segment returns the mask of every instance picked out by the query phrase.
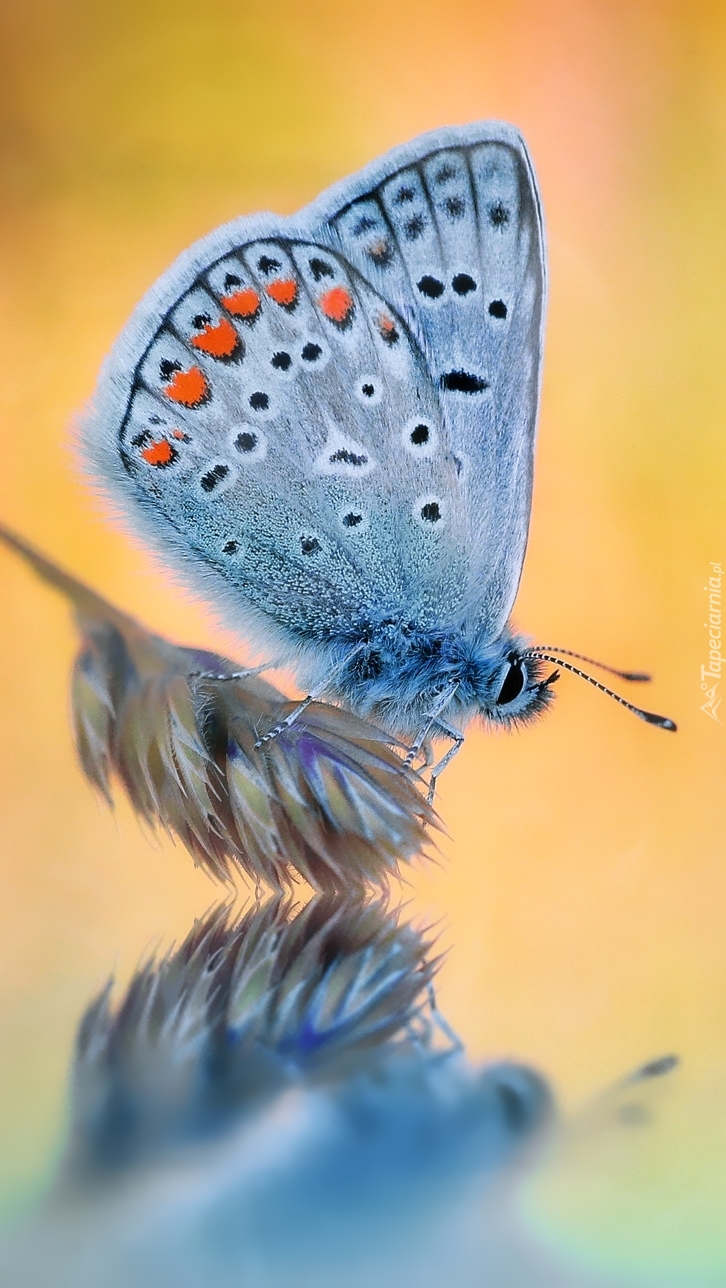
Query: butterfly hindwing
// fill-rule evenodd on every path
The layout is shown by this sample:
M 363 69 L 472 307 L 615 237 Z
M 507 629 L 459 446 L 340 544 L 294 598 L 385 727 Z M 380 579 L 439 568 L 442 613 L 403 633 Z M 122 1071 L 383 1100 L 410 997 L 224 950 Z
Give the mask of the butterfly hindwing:
M 219 573 L 230 588 L 284 629 L 306 640 L 346 631 L 354 621 L 406 612 L 434 620 L 452 583 L 451 534 L 461 528 L 457 468 L 448 450 L 438 400 L 420 351 L 399 316 L 340 256 L 324 246 L 280 235 L 244 243 L 202 267 L 162 316 L 139 361 L 125 374 L 130 392 L 119 434 L 119 463 L 150 517 L 158 540 L 165 531 L 206 574 Z M 463 549 L 463 527 L 453 547 Z

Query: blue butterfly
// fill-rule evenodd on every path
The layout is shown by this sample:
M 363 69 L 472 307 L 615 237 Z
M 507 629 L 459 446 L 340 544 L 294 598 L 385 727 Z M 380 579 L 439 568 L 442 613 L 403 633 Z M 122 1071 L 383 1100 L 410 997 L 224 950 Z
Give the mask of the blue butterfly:
M 527 721 L 548 706 L 557 672 L 545 674 L 546 662 L 578 670 L 546 647 L 534 648 L 509 623 L 527 543 L 542 357 L 546 280 L 543 220 L 536 180 L 524 140 L 509 124 L 486 122 L 424 134 L 340 182 L 293 218 L 261 213 L 223 226 L 183 254 L 139 305 L 106 363 L 84 430 L 86 451 L 116 500 L 165 558 L 182 566 L 253 644 L 292 666 L 312 694 L 328 696 L 413 743 L 412 755 L 441 733 L 453 739 L 439 771 L 463 741 L 460 727 L 476 715 L 497 726 Z M 676 726 L 617 698 L 645 719 L 668 728 Z

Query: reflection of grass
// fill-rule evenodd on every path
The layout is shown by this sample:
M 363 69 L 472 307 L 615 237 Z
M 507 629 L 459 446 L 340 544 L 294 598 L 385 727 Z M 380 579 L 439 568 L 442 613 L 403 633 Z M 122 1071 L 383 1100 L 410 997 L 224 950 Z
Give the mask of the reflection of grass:
M 80 1025 L 73 1078 L 73 1108 L 69 1150 L 62 1180 L 94 1185 L 100 1177 L 163 1156 L 175 1148 L 229 1133 L 240 1120 L 263 1114 L 271 1101 L 303 1083 L 323 1088 L 381 1067 L 394 1056 L 432 1058 L 436 1028 L 424 1018 L 436 963 L 430 956 L 430 944 L 380 902 L 349 901 L 318 896 L 295 914 L 289 898 L 257 903 L 239 920 L 223 905 L 196 922 L 179 949 L 141 965 L 117 1005 L 112 1004 L 109 985 L 89 1007 Z

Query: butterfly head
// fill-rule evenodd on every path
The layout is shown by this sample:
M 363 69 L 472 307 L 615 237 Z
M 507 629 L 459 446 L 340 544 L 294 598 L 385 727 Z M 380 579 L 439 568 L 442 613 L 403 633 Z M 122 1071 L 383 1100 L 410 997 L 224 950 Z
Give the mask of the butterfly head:
M 481 681 L 477 695 L 479 712 L 486 722 L 507 728 L 529 723 L 537 718 L 555 697 L 551 686 L 558 680 L 559 670 L 552 671 L 542 659 L 529 655 L 525 640 L 507 634 L 500 639 L 497 651 L 482 669 Z
M 551 686 L 560 676 L 559 668 L 545 675 L 543 670 L 551 664 L 576 675 L 648 723 L 673 732 L 677 727 L 671 719 L 646 710 L 630 702 L 573 663 L 572 659 L 585 662 L 629 682 L 649 682 L 650 676 L 646 673 L 619 670 L 568 649 L 554 648 L 547 645 L 530 645 L 510 637 L 511 648 L 502 641 L 507 653 L 497 672 L 493 673 L 495 701 L 482 703 L 482 713 L 488 721 L 508 724 L 525 723 L 538 715 L 552 698 Z

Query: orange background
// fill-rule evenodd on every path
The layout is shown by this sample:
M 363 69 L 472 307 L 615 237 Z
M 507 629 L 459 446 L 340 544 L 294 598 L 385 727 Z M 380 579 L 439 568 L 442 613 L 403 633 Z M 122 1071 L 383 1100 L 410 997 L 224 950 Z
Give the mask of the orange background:
M 244 658 L 244 643 L 221 636 L 210 617 L 108 523 L 76 473 L 65 426 L 92 389 L 100 361 L 140 294 L 186 245 L 222 221 L 259 208 L 293 211 L 331 182 L 423 129 L 490 116 L 518 123 L 529 142 L 542 185 L 550 246 L 551 300 L 532 531 L 516 620 L 532 636 L 656 673 L 646 704 L 679 720 L 676 737 L 648 727 L 573 678 L 562 677 L 555 709 L 533 730 L 497 738 L 474 731 L 442 782 L 438 804 L 450 833 L 440 867 L 416 869 L 409 894 L 416 917 L 441 920 L 449 953 L 439 985 L 440 1004 L 476 1057 L 518 1055 L 550 1075 L 565 1112 L 643 1059 L 675 1049 L 685 1061 L 657 1129 L 608 1171 L 594 1145 L 588 1163 L 557 1155 L 532 1198 L 534 1220 L 596 1264 L 700 1270 L 726 1269 L 717 1193 L 726 1187 L 726 1001 L 724 727 L 701 713 L 700 666 L 707 658 L 704 587 L 711 561 L 726 561 L 724 430 L 726 391 L 726 10 L 718 3 L 639 3 L 628 0 L 374 0 L 238 1 L 142 0 L 3 0 L 0 32 L 1 518 L 148 625 L 182 642 L 215 645 Z M 112 969 L 125 978 L 148 947 L 178 937 L 218 893 L 180 848 L 144 837 L 121 798 L 114 817 L 95 801 L 74 763 L 68 728 L 67 674 L 74 644 L 67 610 L 12 557 L 0 550 L 3 589 L 0 961 L 0 1199 L 8 1211 L 41 1185 L 60 1140 L 69 1048 L 81 1007 Z

